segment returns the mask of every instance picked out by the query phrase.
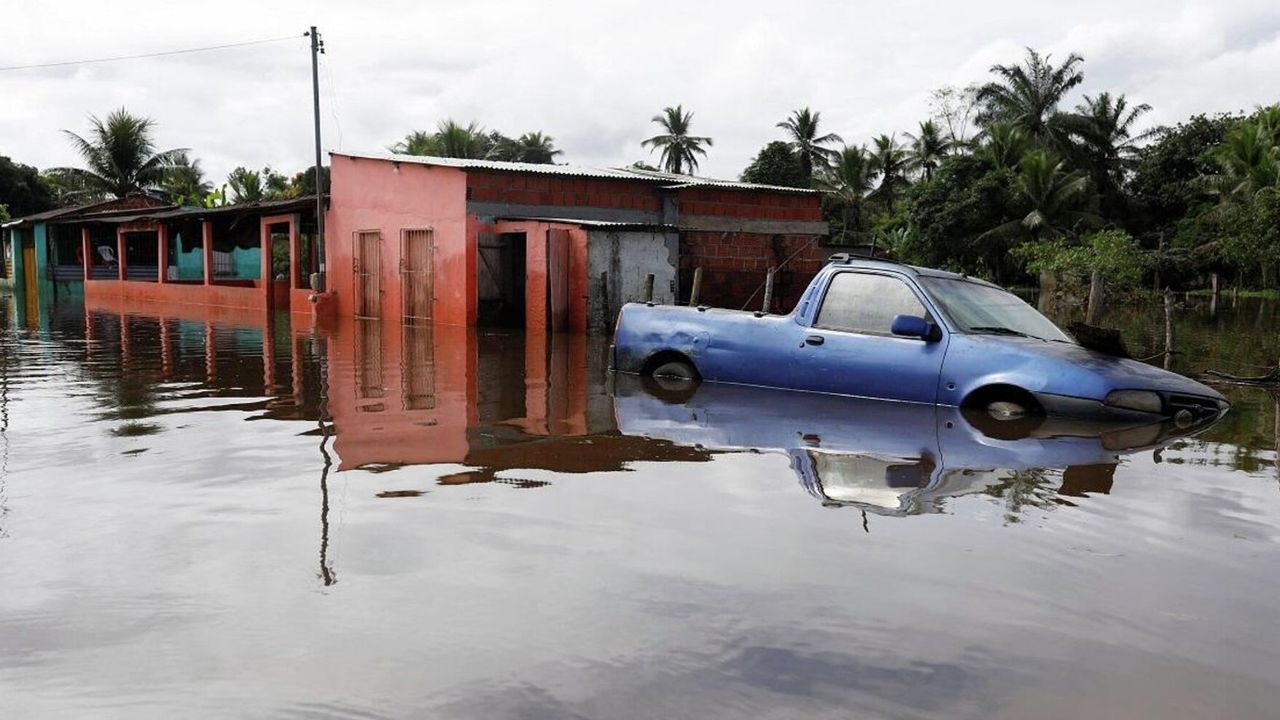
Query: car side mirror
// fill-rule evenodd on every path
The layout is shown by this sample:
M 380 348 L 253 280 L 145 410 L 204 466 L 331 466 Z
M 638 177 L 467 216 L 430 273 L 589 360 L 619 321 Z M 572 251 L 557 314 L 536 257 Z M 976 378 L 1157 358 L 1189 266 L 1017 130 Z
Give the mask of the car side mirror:
M 938 327 L 933 323 L 923 318 L 909 315 L 897 315 L 892 319 L 891 329 L 892 334 L 905 337 L 916 337 L 928 341 L 933 341 L 939 339 Z

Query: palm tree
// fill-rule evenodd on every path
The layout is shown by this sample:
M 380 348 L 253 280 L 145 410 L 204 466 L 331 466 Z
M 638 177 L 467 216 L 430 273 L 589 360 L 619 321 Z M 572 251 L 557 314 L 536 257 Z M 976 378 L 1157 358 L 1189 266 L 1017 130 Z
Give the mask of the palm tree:
M 881 179 L 872 196 L 885 202 L 888 210 L 892 215 L 894 208 L 894 199 L 900 188 L 906 184 L 906 175 L 908 160 L 906 149 L 898 143 L 895 136 L 883 134 L 873 139 L 874 147 L 871 154 L 871 168 Z
M 474 121 L 465 126 L 451 119 L 446 119 L 439 122 L 434 138 L 440 157 L 479 159 L 485 157 L 491 144 L 482 127 Z
M 193 205 L 202 205 L 205 196 L 212 191 L 212 184 L 204 179 L 204 173 L 199 160 L 190 157 L 187 151 L 179 151 L 174 154 L 162 184 L 165 194 L 177 203 Z
M 920 123 L 918 135 L 906 134 L 912 143 L 908 160 L 908 167 L 912 170 L 920 172 L 926 182 L 931 180 L 933 173 L 951 148 L 951 142 L 945 138 L 936 124 L 932 119 Z
M 110 113 L 104 121 L 92 115 L 88 118 L 92 129 L 88 139 L 68 130 L 63 130 L 85 163 L 86 168 L 56 168 L 53 173 L 64 178 L 67 186 L 77 188 L 76 193 L 86 196 L 97 195 L 108 195 L 121 198 L 129 194 L 158 189 L 164 180 L 169 167 L 180 150 L 156 151 L 152 133 L 155 124 L 151 119 L 130 114 L 122 107 Z
M 564 154 L 561 150 L 554 148 L 554 138 L 539 131 L 534 131 L 522 135 L 515 141 L 519 160 L 526 163 L 545 164 L 550 164 L 554 162 L 556 156 Z
M 388 147 L 392 153 L 422 156 L 439 156 L 438 145 L 434 135 L 420 130 L 409 132 L 404 139 Z
M 978 88 L 977 98 L 981 108 L 977 118 L 981 125 L 1002 121 L 1013 123 L 1042 146 L 1062 146 L 1064 135 L 1058 106 L 1064 95 L 1083 81 L 1083 74 L 1078 67 L 1084 59 L 1072 52 L 1061 65 L 1054 65 L 1050 55 L 1042 55 L 1028 47 L 1026 57 L 1022 65 L 994 65 L 991 70 L 998 78 Z
M 1021 162 L 1015 188 L 1026 210 L 1023 216 L 1003 224 L 985 233 L 981 237 L 1004 237 L 1021 235 L 1037 241 L 1072 236 L 1082 229 L 1095 227 L 1101 224 L 1101 219 L 1093 209 L 1095 197 L 1090 193 L 1089 177 L 1082 171 L 1067 171 L 1065 161 L 1049 151 L 1034 150 L 1027 153 Z
M 809 107 L 794 111 L 785 121 L 778 123 L 777 127 L 786 129 L 790 144 L 796 153 L 805 177 L 813 178 L 815 168 L 826 168 L 836 155 L 836 151 L 823 146 L 842 141 L 839 135 L 832 133 L 819 135 L 820 112 L 812 112 Z
M 1251 197 L 1265 188 L 1280 188 L 1280 148 L 1273 142 L 1271 129 L 1264 123 L 1246 121 L 1240 123 L 1228 133 L 1216 151 L 1214 158 L 1221 170 L 1220 174 L 1210 177 L 1209 181 L 1223 199 Z
M 1136 163 L 1139 142 L 1149 137 L 1153 131 L 1134 133 L 1134 126 L 1140 117 L 1151 110 L 1150 105 L 1142 104 L 1130 107 L 1124 94 L 1114 98 L 1105 91 L 1096 97 L 1085 96 L 1083 102 L 1077 106 L 1076 114 L 1068 118 L 1067 126 L 1081 142 L 1077 151 L 1081 158 L 1079 165 L 1088 167 L 1095 186 L 1103 197 L 1108 216 L 1112 216 L 1125 205 L 1123 186 L 1126 176 Z
M 703 146 L 713 146 L 712 138 L 688 135 L 693 113 L 685 113 L 681 104 L 674 107 L 665 107 L 662 113 L 653 117 L 652 122 L 659 124 L 663 128 L 663 133 L 642 141 L 642 146 L 650 149 L 661 148 L 660 166 L 669 173 L 682 174 L 687 170 L 689 174 L 696 173 L 698 166 L 698 156 L 705 156 L 706 152 Z
M 984 156 L 996 166 L 1002 168 L 1017 168 L 1023 157 L 1030 148 L 1030 139 L 1021 128 L 1010 122 L 995 122 L 986 127 L 981 136 L 980 154 Z
M 814 181 L 818 186 L 829 193 L 842 210 L 842 226 L 840 238 L 844 243 L 850 222 L 850 212 L 853 212 L 855 229 L 861 225 L 861 206 L 864 199 L 874 186 L 873 180 L 872 159 L 864 146 L 852 147 L 846 145 L 836 154 L 827 173 Z
M 236 168 L 228 174 L 227 183 L 233 193 L 232 202 L 237 203 L 257 202 L 264 199 L 266 194 L 260 173 L 241 166 Z

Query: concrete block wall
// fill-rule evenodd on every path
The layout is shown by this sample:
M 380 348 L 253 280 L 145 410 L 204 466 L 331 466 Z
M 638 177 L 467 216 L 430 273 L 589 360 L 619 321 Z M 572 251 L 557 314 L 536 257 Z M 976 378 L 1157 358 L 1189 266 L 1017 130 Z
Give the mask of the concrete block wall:
M 680 212 L 682 216 L 698 215 L 781 221 L 822 221 L 821 199 L 819 195 L 796 193 L 704 188 L 686 188 L 679 192 Z
M 825 262 L 825 255 L 820 243 L 820 235 L 771 235 L 758 233 L 687 231 L 680 234 L 680 276 L 681 300 L 687 302 L 695 268 L 702 267 L 703 272 L 699 303 L 717 307 L 739 309 L 750 300 L 749 310 L 761 310 L 763 299 L 763 285 L 769 267 L 778 267 L 791 258 L 775 276 L 773 312 L 785 313 L 792 309 L 809 282 Z
M 583 206 L 657 212 L 661 211 L 661 199 L 652 183 L 641 181 L 615 180 L 518 173 L 492 173 L 471 170 L 467 171 L 467 200 L 478 203 L 503 203 L 515 205 L 541 205 L 550 207 Z

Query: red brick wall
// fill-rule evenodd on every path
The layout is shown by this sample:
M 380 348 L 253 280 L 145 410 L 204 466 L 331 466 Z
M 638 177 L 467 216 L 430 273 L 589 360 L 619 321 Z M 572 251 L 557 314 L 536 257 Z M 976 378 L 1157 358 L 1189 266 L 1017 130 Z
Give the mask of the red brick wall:
M 642 181 L 614 180 L 520 173 L 493 173 L 469 170 L 467 174 L 468 200 L 474 202 L 496 202 L 529 205 L 568 206 L 584 206 L 653 211 L 661 211 L 661 200 L 653 184 Z
M 767 220 L 818 221 L 823 220 L 820 195 L 795 193 L 703 188 L 687 188 L 679 191 L 680 212 L 683 216 L 696 215 L 748 218 Z
M 763 287 L 768 267 L 779 267 L 788 258 L 792 258 L 775 276 L 773 311 L 786 313 L 792 309 L 812 278 L 823 265 L 825 256 L 817 235 L 773 235 L 753 233 L 729 233 L 698 231 L 681 232 L 680 263 L 680 284 L 683 294 L 681 301 L 687 302 L 691 289 L 694 269 L 700 266 L 704 270 L 698 303 L 718 307 L 740 309 L 750 300 L 749 310 L 761 309 L 763 301 Z

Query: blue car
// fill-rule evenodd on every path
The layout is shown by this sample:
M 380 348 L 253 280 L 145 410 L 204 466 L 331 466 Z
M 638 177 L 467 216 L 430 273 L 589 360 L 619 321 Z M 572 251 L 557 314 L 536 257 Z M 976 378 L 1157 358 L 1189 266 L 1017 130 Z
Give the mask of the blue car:
M 794 311 L 787 315 L 634 303 L 623 306 L 616 325 L 612 362 L 616 371 L 650 376 L 671 384 L 705 381 L 780 388 L 849 396 L 981 409 L 1009 420 L 1048 415 L 1126 419 L 1167 417 L 1188 421 L 1225 412 L 1229 406 L 1222 394 L 1194 380 L 1138 361 L 1112 356 L 1083 347 L 1021 299 L 988 282 L 948 272 L 877 260 L 836 256 L 813 278 Z

